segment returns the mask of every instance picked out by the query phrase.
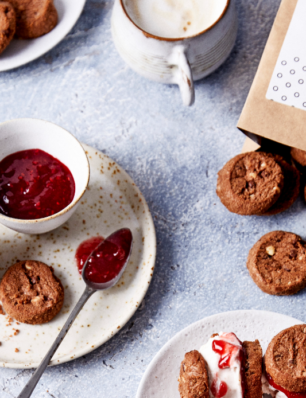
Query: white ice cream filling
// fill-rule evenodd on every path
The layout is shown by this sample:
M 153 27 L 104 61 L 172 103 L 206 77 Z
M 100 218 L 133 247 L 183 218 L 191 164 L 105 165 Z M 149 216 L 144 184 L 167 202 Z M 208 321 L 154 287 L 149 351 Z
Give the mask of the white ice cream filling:
M 208 371 L 210 391 L 209 390 L 210 398 L 215 398 L 211 391 L 211 387 L 214 380 L 217 380 L 217 383 L 225 382 L 228 388 L 226 393 L 223 398 L 243 398 L 243 393 L 241 375 L 241 361 L 239 357 L 239 352 L 242 348 L 240 343 L 233 333 L 226 333 L 220 332 L 218 336 L 212 337 L 209 339 L 207 343 L 200 348 L 200 352 L 207 363 L 208 367 Z M 220 369 L 218 365 L 221 356 L 213 350 L 212 345 L 214 340 L 218 341 L 223 340 L 237 347 L 237 349 L 230 361 L 230 367 Z
M 272 386 L 269 383 L 264 373 L 263 372 L 261 381 L 262 383 L 262 390 L 263 394 L 267 394 L 272 396 L 272 398 L 287 398 L 287 396 L 282 392 L 277 390 Z

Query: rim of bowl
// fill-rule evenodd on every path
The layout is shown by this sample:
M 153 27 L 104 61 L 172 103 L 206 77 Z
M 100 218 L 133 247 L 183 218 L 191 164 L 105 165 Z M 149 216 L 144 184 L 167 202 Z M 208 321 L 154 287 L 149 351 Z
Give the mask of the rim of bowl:
M 17 118 L 19 119 L 14 119 L 0 123 L 0 127 L 6 124 L 10 124 L 17 121 L 32 121 L 36 122 L 37 121 L 52 125 L 63 130 L 65 132 L 69 134 L 79 145 L 84 153 L 87 163 L 87 180 L 84 188 L 78 197 L 74 198 L 72 202 L 69 205 L 59 212 L 54 214 L 54 215 L 38 219 L 32 219 L 26 220 L 9 217 L 0 213 L 0 219 L 2 219 L 21 224 L 33 224 L 45 222 L 58 217 L 66 213 L 74 207 L 80 200 L 85 193 L 89 183 L 90 175 L 90 167 L 88 158 L 84 149 L 82 145 L 78 139 L 71 133 L 67 130 L 60 126 L 52 122 L 47 121 L 42 119 L 32 118 Z
M 211 25 L 209 27 L 198 33 L 190 36 L 175 38 L 171 38 L 161 37 L 150 33 L 146 31 L 136 24 L 129 15 L 123 3 L 123 0 L 120 0 L 120 3 L 123 10 L 125 14 L 135 27 L 139 29 L 147 37 L 153 38 L 158 40 L 171 42 L 180 41 L 197 37 L 210 30 L 222 19 L 227 11 L 232 0 L 227 0 L 225 7 L 217 20 Z

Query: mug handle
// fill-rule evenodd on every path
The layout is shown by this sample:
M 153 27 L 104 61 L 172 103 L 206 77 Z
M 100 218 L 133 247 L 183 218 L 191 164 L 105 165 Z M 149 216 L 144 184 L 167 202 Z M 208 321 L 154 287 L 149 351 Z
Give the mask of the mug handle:
M 187 106 L 191 106 L 194 102 L 195 98 L 194 87 L 191 69 L 187 58 L 185 53 L 186 47 L 182 45 L 177 45 L 179 46 L 175 46 L 168 61 L 172 64 L 173 70 L 173 82 L 179 85 L 180 90 L 183 102 Z

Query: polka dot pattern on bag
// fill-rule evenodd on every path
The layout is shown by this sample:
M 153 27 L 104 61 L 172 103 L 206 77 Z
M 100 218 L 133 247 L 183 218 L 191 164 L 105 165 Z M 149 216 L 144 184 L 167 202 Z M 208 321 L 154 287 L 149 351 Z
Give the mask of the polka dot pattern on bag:
M 306 59 L 303 64 L 298 56 L 291 58 L 283 59 L 277 64 L 272 78 L 273 82 L 272 90 L 274 94 L 272 95 L 267 92 L 267 98 L 284 104 L 302 109 L 306 109 Z

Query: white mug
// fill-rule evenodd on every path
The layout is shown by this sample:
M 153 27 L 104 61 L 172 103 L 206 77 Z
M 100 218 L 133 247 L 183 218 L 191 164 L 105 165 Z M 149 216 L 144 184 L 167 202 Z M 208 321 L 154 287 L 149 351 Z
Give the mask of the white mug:
M 237 15 L 234 0 L 227 0 L 224 10 L 217 20 L 205 30 L 192 36 L 180 38 L 168 38 L 155 36 L 142 29 L 132 20 L 127 11 L 125 5 L 126 0 L 115 0 L 112 16 L 112 34 L 115 45 L 122 58 L 130 67 L 143 76 L 155 81 L 168 84 L 179 84 L 183 102 L 187 106 L 194 104 L 194 87 L 193 82 L 207 76 L 218 68 L 228 57 L 234 45 L 237 34 Z

